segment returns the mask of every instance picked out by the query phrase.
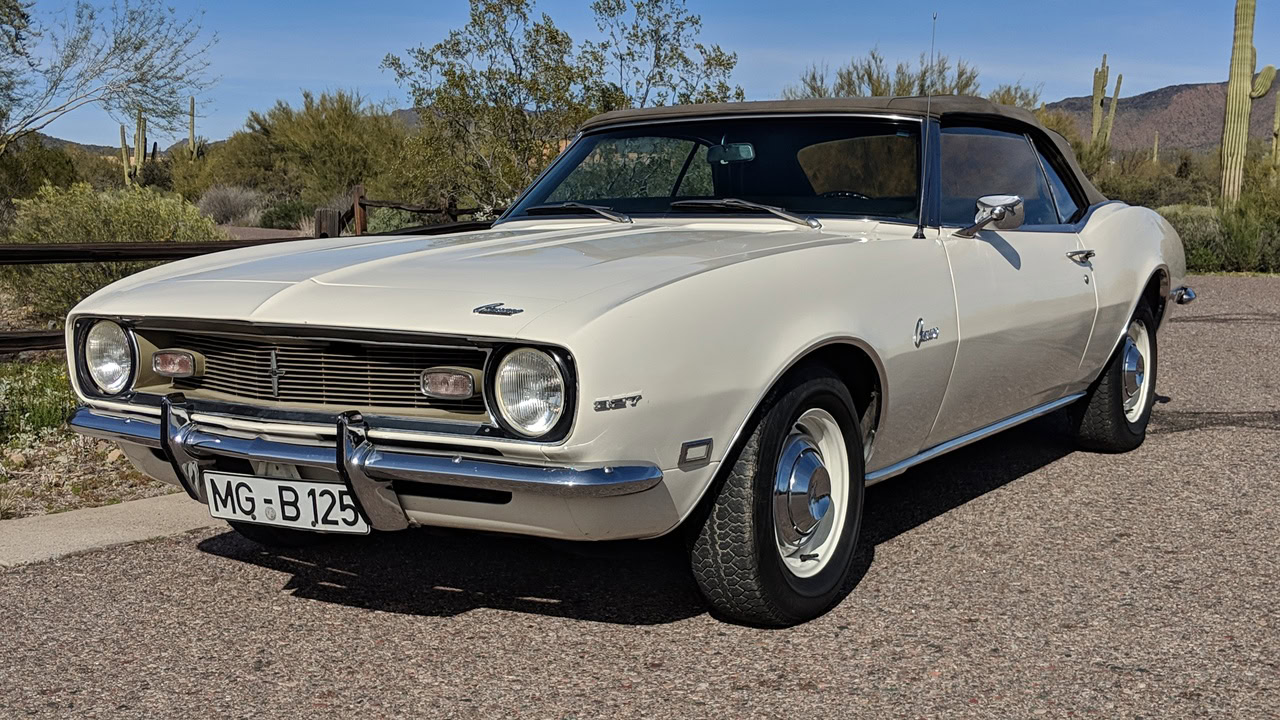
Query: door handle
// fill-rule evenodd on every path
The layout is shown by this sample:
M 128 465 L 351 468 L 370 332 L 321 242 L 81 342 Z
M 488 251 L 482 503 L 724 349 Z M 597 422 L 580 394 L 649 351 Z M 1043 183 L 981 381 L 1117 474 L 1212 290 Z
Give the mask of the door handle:
M 1096 256 L 1096 251 L 1089 249 L 1085 249 L 1083 250 L 1074 250 L 1066 252 L 1066 256 L 1073 261 L 1082 264 L 1088 263 L 1090 259 Z

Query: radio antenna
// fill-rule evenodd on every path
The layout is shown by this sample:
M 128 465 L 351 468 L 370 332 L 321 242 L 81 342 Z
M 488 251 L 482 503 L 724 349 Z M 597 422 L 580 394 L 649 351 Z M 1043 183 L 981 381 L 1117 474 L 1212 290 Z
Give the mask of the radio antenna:
M 932 17 L 931 42 L 929 57 L 929 65 L 925 74 L 926 106 L 926 114 L 922 124 L 923 143 L 922 152 L 922 179 L 918 210 L 918 224 L 913 239 L 925 239 L 924 228 L 925 223 L 924 208 L 924 202 L 928 186 L 929 177 L 927 172 L 930 162 L 930 157 L 928 153 L 931 130 L 930 114 L 933 85 L 933 75 L 935 67 L 935 54 L 937 12 L 935 11 Z

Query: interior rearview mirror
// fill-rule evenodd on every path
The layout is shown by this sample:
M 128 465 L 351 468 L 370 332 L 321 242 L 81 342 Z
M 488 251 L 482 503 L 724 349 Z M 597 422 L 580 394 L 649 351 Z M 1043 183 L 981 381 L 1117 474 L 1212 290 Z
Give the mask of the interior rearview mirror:
M 754 146 L 750 143 L 727 143 L 708 147 L 707 162 L 713 165 L 723 165 L 749 162 L 755 159 Z
M 978 198 L 974 224 L 955 232 L 957 236 L 970 238 L 993 223 L 996 229 L 1005 230 L 1017 229 L 1024 223 L 1025 211 L 1022 199 L 1016 195 L 989 195 Z

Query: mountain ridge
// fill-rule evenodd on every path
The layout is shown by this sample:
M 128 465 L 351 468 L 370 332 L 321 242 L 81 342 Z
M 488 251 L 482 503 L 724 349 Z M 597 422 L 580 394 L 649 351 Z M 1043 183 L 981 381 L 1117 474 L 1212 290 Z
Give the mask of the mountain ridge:
M 1120 98 L 1112 136 L 1112 148 L 1118 151 L 1150 150 L 1158 130 L 1162 151 L 1182 149 L 1200 152 L 1214 150 L 1221 143 L 1227 83 L 1176 84 L 1139 94 Z M 1046 104 L 1049 109 L 1061 111 L 1071 118 L 1081 138 L 1088 138 L 1091 127 L 1091 96 L 1074 96 Z M 1250 124 L 1250 139 L 1270 140 L 1274 116 L 1277 90 L 1274 86 L 1265 96 L 1254 101 Z M 40 134 L 41 142 L 50 147 L 74 147 L 98 155 L 117 155 L 120 148 L 81 143 Z M 393 110 L 393 116 L 410 128 L 418 126 L 417 113 L 408 109 Z M 166 154 L 186 145 L 183 138 L 160 153 Z

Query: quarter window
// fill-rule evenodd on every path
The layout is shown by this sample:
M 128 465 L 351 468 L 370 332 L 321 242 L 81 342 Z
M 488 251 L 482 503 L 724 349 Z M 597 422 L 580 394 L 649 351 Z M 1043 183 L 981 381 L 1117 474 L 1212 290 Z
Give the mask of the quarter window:
M 943 224 L 965 226 L 975 221 L 978 198 L 988 195 L 1017 195 L 1023 199 L 1026 225 L 1057 225 L 1059 220 L 1035 151 L 1025 135 L 975 127 L 949 127 L 942 130 L 941 157 L 941 210 Z
M 1080 206 L 1074 198 L 1064 180 L 1044 153 L 1040 151 L 1040 156 L 1052 195 L 1055 200 L 1060 222 L 1069 224 L 1076 215 Z

